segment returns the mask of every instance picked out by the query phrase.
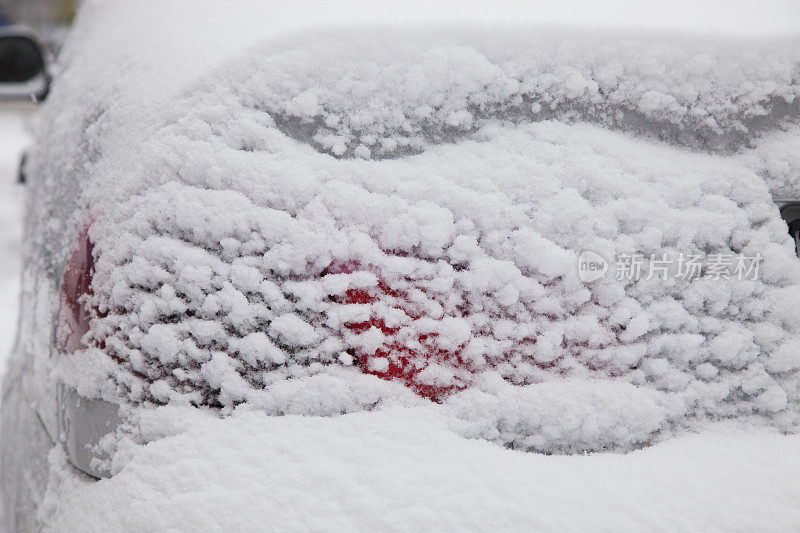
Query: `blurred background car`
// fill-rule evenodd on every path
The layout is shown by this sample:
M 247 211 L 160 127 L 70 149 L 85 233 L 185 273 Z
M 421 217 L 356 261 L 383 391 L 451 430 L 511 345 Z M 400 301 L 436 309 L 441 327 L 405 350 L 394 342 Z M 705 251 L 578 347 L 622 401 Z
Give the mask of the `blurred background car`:
M 21 24 L 33 29 L 41 35 L 48 48 L 57 55 L 63 45 L 69 28 L 73 21 L 79 6 L 79 0 L 0 0 L 0 25 Z

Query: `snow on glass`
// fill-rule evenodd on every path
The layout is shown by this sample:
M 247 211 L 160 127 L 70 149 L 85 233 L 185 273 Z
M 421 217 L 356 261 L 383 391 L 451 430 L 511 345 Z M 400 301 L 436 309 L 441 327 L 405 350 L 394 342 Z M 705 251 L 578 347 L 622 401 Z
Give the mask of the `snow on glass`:
M 122 101 L 106 110 L 86 109 L 86 121 L 50 119 L 53 133 L 75 123 L 74 148 L 89 144 L 93 155 L 76 165 L 52 156 L 50 176 L 71 177 L 53 169 L 79 168 L 88 181 L 75 218 L 91 203 L 97 211 L 90 228 L 95 271 L 86 305 L 95 310 L 82 350 L 63 363 L 62 376 L 83 392 L 119 401 L 207 405 L 228 413 L 240 405 L 270 413 L 328 415 L 434 400 L 459 422 L 458 431 L 521 449 L 558 452 L 628 448 L 647 443 L 671 428 L 710 419 L 745 417 L 789 430 L 799 424 L 800 276 L 789 238 L 765 184 L 795 163 L 775 159 L 798 135 L 796 116 L 785 110 L 798 96 L 798 47 L 768 47 L 738 55 L 724 48 L 534 38 L 517 35 L 500 47 L 453 36 L 421 44 L 413 39 L 335 36 L 281 48 L 255 49 L 172 98 L 157 120 L 138 120 L 138 106 Z M 584 283 L 577 267 L 580 250 L 605 250 L 612 258 L 627 254 L 649 267 Z M 48 204 L 64 202 L 53 183 L 43 184 L 42 226 Z M 80 78 L 81 65 L 68 65 L 64 83 Z M 84 127 L 105 134 L 87 143 Z M 676 263 L 657 270 L 663 252 Z

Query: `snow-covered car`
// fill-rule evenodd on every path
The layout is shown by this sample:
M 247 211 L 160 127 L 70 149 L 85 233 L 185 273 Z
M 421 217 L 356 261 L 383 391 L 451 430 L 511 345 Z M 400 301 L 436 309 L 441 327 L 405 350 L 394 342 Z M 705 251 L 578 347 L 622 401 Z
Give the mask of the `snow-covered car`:
M 468 529 L 601 530 L 790 530 L 800 523 L 792 448 L 800 419 L 800 268 L 787 227 L 800 192 L 800 40 L 798 32 L 755 36 L 642 32 L 541 27 L 542 13 L 528 5 L 504 13 L 484 4 L 315 4 L 314 11 L 283 2 L 122 2 L 88 3 L 60 57 L 62 63 L 26 164 L 29 192 L 19 336 L 4 382 L 1 433 L 3 518 L 9 531 L 181 531 Z M 720 425 L 752 431 L 717 441 L 686 440 Z M 730 442 L 775 447 L 740 461 Z M 709 452 L 694 463 L 686 449 Z M 737 468 L 715 462 L 720 450 Z M 236 21 L 220 25 L 220 9 Z
M 21 26 L 0 26 L 0 102 L 7 100 L 25 100 L 40 101 L 44 99 L 48 93 L 50 81 L 49 64 L 49 56 L 38 35 L 31 29 Z

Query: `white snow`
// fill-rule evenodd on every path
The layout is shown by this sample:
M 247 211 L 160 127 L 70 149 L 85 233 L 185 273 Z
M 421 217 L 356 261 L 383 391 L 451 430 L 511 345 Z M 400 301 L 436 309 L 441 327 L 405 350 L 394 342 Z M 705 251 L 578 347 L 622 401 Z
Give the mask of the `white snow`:
M 230 76 L 235 68 L 247 73 L 230 96 L 270 113 L 280 129 L 337 156 L 351 153 L 362 158 L 381 158 L 424 149 L 433 140 L 456 140 L 484 124 L 487 117 L 511 116 L 519 120 L 539 120 L 556 117 L 581 119 L 646 131 L 671 141 L 714 150 L 737 148 L 760 117 L 796 97 L 796 41 L 790 40 L 769 43 L 731 42 L 695 38 L 680 44 L 593 34 L 563 37 L 560 32 L 545 30 L 536 33 L 508 31 L 501 42 L 468 46 L 445 33 L 431 43 L 420 37 L 412 43 L 386 43 L 365 31 L 353 36 L 330 34 L 285 53 L 275 53 L 273 42 L 248 56 L 247 61 L 225 71 Z M 310 92 L 314 94 L 314 106 L 297 107 L 297 99 L 305 99 Z M 492 34 L 476 31 L 473 41 L 489 41 Z
M 171 149 L 180 156 L 170 171 L 147 164 L 116 184 L 127 195 L 110 213 L 97 206 L 92 235 L 96 238 L 95 302 L 109 313 L 94 324 L 106 348 L 87 352 L 86 358 L 118 357 L 113 398 L 163 401 L 146 381 L 167 383 L 179 394 L 166 396 L 230 409 L 243 402 L 272 413 L 346 412 L 375 407 L 375 391 L 387 401 L 401 397 L 400 387 L 363 373 L 397 377 L 399 365 L 413 373 L 402 379 L 416 390 L 441 390 L 445 406 L 467 421 L 465 432 L 522 449 L 568 452 L 642 446 L 669 434 L 670 429 L 720 417 L 759 417 L 765 423 L 789 430 L 797 424 L 798 377 L 789 350 L 797 344 L 798 316 L 794 301 L 800 278 L 790 241 L 762 179 L 739 163 L 738 156 L 714 156 L 638 139 L 592 126 L 548 121 L 528 125 L 486 124 L 465 140 L 429 147 L 420 155 L 374 162 L 333 158 L 298 145 L 248 110 L 229 108 L 235 119 L 213 125 L 220 134 L 205 137 L 189 117 L 210 107 L 192 96 L 179 126 L 166 128 L 147 150 Z M 763 255 L 760 281 L 711 279 L 627 282 L 608 277 L 589 286 L 577 280 L 576 256 L 584 248 L 621 252 Z M 274 393 L 280 386 L 304 391 L 321 374 L 343 380 L 322 408 L 314 395 L 306 406 L 298 398 Z M 234 134 L 249 117 L 263 121 L 266 148 L 243 153 L 224 131 Z M 63 373 L 68 382 L 98 381 L 98 376 L 72 370 Z M 355 368 L 340 365 L 340 353 L 350 350 L 362 362 Z M 256 357 L 250 348 L 254 334 L 272 355 Z M 366 295 L 367 300 L 347 301 L 347 288 Z M 104 197 L 113 191 L 103 178 L 97 183 Z M 176 174 L 183 183 L 159 181 Z
M 769 187 L 776 198 L 790 200 L 800 197 L 800 140 L 800 127 L 794 125 L 782 130 L 770 132 L 759 137 L 753 150 L 744 151 L 741 155 L 742 162 L 766 178 Z
M 797 4 L 692 8 L 666 16 L 663 8 L 615 20 L 650 32 L 614 29 L 601 9 L 576 16 L 576 28 L 553 28 L 568 8 L 541 9 L 543 2 L 499 10 L 494 3 L 414 3 L 328 4 L 250 3 L 232 1 L 221 23 L 216 2 L 92 2 L 63 53 L 64 67 L 47 105 L 32 158 L 32 192 L 39 201 L 30 216 L 28 317 L 31 338 L 49 346 L 54 301 L 48 299 L 82 223 L 89 223 L 96 261 L 91 304 L 97 311 L 83 351 L 55 356 L 54 375 L 86 395 L 123 403 L 133 424 L 103 444 L 112 452 L 109 480 L 84 485 L 67 471 L 57 448 L 51 455 L 51 487 L 40 514 L 54 530 L 245 530 L 279 524 L 287 529 L 504 527 L 550 530 L 791 530 L 800 527 L 796 445 L 800 411 L 800 267 L 770 194 L 797 186 L 798 162 L 786 151 L 797 145 L 800 56 Z M 586 249 L 604 253 L 762 256 L 760 279 L 579 280 L 576 257 Z M 587 451 L 631 452 L 582 456 Z
M 35 235 L 66 251 L 76 239 L 70 228 L 90 221 L 97 259 L 92 302 L 100 312 L 87 339 L 105 347 L 60 360 L 60 375 L 83 392 L 116 401 L 179 401 L 219 406 L 226 413 L 242 402 L 271 413 L 344 413 L 409 399 L 403 385 L 439 400 L 473 425 L 466 432 L 525 449 L 569 452 L 641 446 L 704 419 L 752 417 L 786 430 L 797 427 L 800 379 L 791 364 L 770 355 L 796 345 L 800 325 L 796 301 L 800 275 L 789 238 L 770 197 L 774 136 L 789 144 L 798 116 L 800 50 L 796 34 L 762 39 L 598 31 L 508 28 L 505 14 L 480 28 L 457 17 L 439 31 L 427 32 L 418 20 L 382 28 L 380 13 L 350 15 L 372 25 L 346 30 L 312 19 L 278 24 L 280 5 L 260 44 L 245 30 L 248 49 L 192 81 L 165 76 L 155 90 L 144 78 L 181 59 L 182 40 L 169 55 L 138 47 L 143 60 L 120 68 L 129 90 L 108 79 L 106 55 L 132 54 L 121 37 L 96 26 L 106 13 L 127 13 L 126 4 L 89 11 L 63 55 L 66 66 L 53 92 L 35 163 L 44 180 Z M 584 249 L 618 253 L 763 256 L 760 280 L 603 280 L 587 286 L 577 278 L 576 257 Z M 469 389 L 493 396 L 495 415 L 463 408 Z M 566 417 L 550 417 L 536 397 L 567 382 L 557 394 Z M 123 32 L 159 34 L 146 15 Z M 82 47 L 102 38 L 105 52 L 81 57 Z M 311 392 L 320 379 L 335 393 L 323 401 Z M 650 414 L 622 413 L 632 402 Z M 53 214 L 75 225 L 52 227 Z M 190 76 L 194 67 L 186 65 L 174 76 Z M 308 28 L 302 36 L 286 37 L 296 27 Z
M 165 408 L 142 415 L 142 432 L 155 441 L 146 446 L 129 444 L 121 454 L 114 478 L 88 483 L 69 478 L 53 478 L 41 514 L 48 521 L 50 532 L 99 532 L 160 531 L 193 532 L 282 530 L 286 531 L 498 531 L 584 532 L 589 531 L 638 532 L 700 531 L 705 532 L 796 531 L 800 525 L 800 438 L 759 430 L 745 430 L 721 426 L 708 428 L 703 435 L 686 435 L 654 447 L 624 455 L 548 456 L 506 450 L 479 440 L 467 440 L 447 430 L 445 421 L 426 409 L 398 409 L 325 418 L 291 416 L 269 417 L 257 412 L 240 412 L 223 421 L 192 409 Z M 50 458 L 58 473 L 65 458 L 55 449 Z

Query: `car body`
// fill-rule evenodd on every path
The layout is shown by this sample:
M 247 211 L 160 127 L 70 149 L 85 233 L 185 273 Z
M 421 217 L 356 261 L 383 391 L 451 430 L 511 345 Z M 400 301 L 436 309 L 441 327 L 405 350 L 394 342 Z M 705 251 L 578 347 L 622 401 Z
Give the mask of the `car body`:
M 30 193 L 19 339 L 5 379 L 2 404 L 3 513 L 9 530 L 29 530 L 57 523 L 55 486 L 120 474 L 125 448 L 158 439 L 151 413 L 240 420 L 249 409 L 271 415 L 329 416 L 395 407 L 440 411 L 463 423 L 462 433 L 520 450 L 560 454 L 636 450 L 713 419 L 744 419 L 792 434 L 798 426 L 800 317 L 792 305 L 800 289 L 800 270 L 778 208 L 800 199 L 800 163 L 785 152 L 800 136 L 800 58 L 797 35 L 764 38 L 746 55 L 749 39 L 627 35 L 532 27 L 490 11 L 486 25 L 442 12 L 430 17 L 444 29 L 434 33 L 394 10 L 390 29 L 383 14 L 326 8 L 309 19 L 287 4 L 275 4 L 269 27 L 251 21 L 238 31 L 218 27 L 211 2 L 166 32 L 160 15 L 123 3 L 90 8 L 78 20 L 26 165 Z M 587 250 L 606 261 L 628 254 L 657 255 L 763 259 L 760 278 L 663 278 L 581 278 L 579 257 Z M 132 20 L 121 29 L 102 23 L 113 18 Z

